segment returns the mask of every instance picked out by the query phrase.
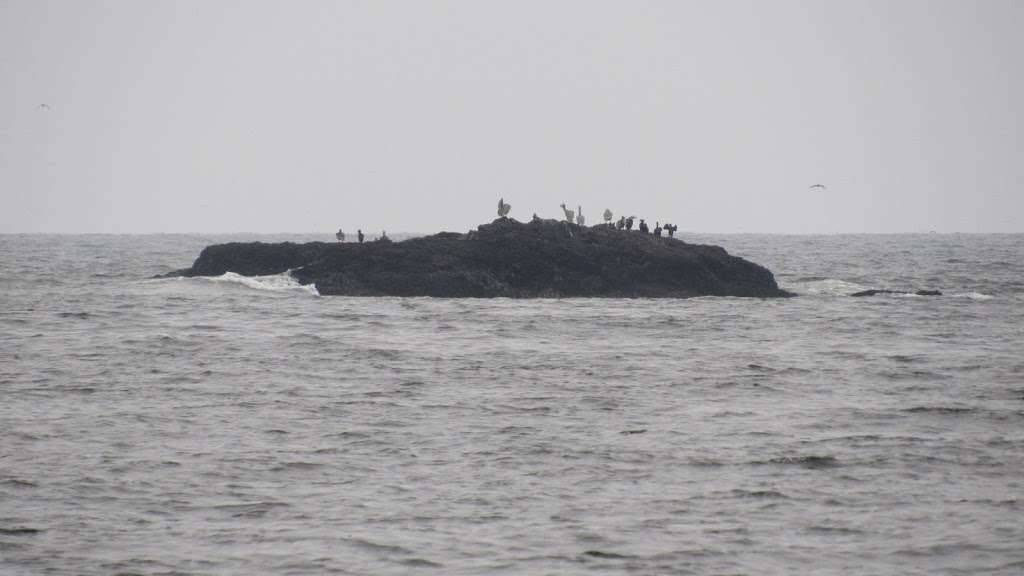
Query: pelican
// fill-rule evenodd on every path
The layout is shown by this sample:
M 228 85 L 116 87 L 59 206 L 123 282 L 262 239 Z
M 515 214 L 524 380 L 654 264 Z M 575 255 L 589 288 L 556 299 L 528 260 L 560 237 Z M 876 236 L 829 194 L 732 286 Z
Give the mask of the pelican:
M 511 206 L 503 202 L 503 198 L 500 198 L 498 206 L 498 214 L 500 218 L 505 218 L 510 210 Z

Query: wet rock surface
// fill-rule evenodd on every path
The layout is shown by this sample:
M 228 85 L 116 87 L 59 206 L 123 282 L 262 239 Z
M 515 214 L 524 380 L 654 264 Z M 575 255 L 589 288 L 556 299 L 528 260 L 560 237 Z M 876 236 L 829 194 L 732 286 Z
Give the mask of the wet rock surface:
M 920 290 L 912 292 L 908 291 L 900 291 L 880 289 L 869 289 L 851 294 L 852 297 L 866 297 L 878 295 L 905 295 L 928 296 L 941 296 L 942 292 L 938 290 Z
M 270 275 L 289 271 L 302 284 L 314 284 L 321 295 L 472 297 L 622 297 L 681 298 L 699 296 L 783 297 L 792 295 L 778 288 L 772 272 L 761 266 L 731 255 L 719 246 L 687 244 L 681 240 L 603 226 L 585 227 L 554 220 L 535 220 L 524 224 L 511 219 L 498 219 L 466 234 L 446 232 L 399 242 L 275 244 L 257 243 L 215 244 L 204 249 L 192 267 L 171 274 L 185 276 L 216 276 L 229 271 L 244 275 Z

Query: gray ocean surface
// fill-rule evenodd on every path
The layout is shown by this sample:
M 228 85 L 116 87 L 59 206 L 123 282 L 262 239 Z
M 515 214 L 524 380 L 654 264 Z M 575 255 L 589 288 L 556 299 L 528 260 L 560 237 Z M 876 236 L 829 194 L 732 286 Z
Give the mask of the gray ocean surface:
M 0 574 L 618 574 L 1024 574 L 1024 235 L 813 235 L 682 235 L 687 242 L 713 243 L 772 269 L 781 286 L 801 295 L 791 299 L 622 300 L 618 299 L 496 300 L 320 297 L 284 276 L 150 280 L 151 276 L 189 265 L 205 245 L 234 239 L 331 240 L 330 236 L 78 236 L 0 235 Z M 942 297 L 846 296 L 865 288 L 943 290 Z

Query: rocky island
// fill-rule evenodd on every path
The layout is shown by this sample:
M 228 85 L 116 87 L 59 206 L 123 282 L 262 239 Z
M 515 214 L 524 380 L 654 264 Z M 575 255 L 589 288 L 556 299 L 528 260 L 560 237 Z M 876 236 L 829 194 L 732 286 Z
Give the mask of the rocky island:
M 500 218 L 465 234 L 448 232 L 396 242 L 380 241 L 361 243 L 230 243 L 207 246 L 190 268 L 173 272 L 167 276 L 218 276 L 229 271 L 246 276 L 279 274 L 287 271 L 302 284 L 314 284 L 321 295 L 549 298 L 573 297 L 682 298 L 701 296 L 780 297 L 793 295 L 780 289 L 769 269 L 730 254 L 718 246 L 690 244 L 680 240 L 602 225 L 587 227 L 562 221 L 536 219 L 524 224 L 509 218 Z

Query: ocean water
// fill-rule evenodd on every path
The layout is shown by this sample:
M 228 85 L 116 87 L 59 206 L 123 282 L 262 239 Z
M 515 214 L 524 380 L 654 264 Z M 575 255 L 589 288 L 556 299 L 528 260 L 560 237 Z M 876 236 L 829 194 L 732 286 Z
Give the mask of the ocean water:
M 153 280 L 151 276 L 189 265 L 204 245 L 238 236 L 0 236 L 0 574 L 803 574 L 1024 574 L 1024 235 L 932 235 L 682 236 L 688 241 L 713 243 L 768 267 L 796 299 L 702 298 L 687 300 L 466 300 L 322 297 L 284 276 Z M 943 290 L 942 297 L 884 296 L 851 299 L 847 294 L 866 288 Z

